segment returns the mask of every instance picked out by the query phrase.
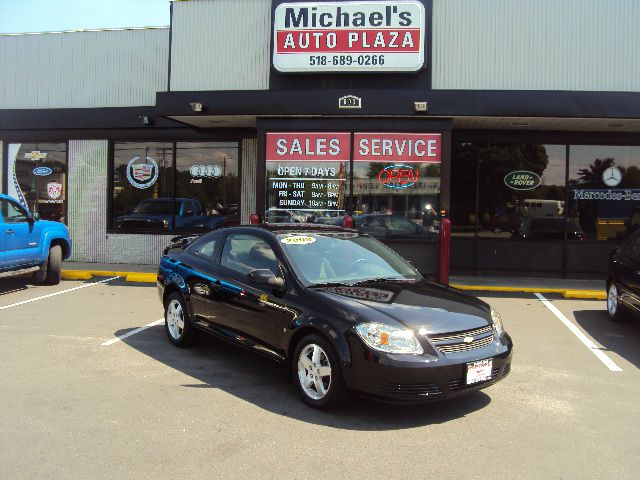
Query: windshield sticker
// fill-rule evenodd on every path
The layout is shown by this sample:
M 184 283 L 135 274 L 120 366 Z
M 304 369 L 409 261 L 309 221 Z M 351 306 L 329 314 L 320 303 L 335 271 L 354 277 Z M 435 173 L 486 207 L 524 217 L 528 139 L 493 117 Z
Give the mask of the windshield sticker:
M 289 245 L 304 245 L 314 243 L 316 242 L 316 238 L 309 236 L 289 236 L 291 237 L 286 237 L 281 240 L 281 243 Z

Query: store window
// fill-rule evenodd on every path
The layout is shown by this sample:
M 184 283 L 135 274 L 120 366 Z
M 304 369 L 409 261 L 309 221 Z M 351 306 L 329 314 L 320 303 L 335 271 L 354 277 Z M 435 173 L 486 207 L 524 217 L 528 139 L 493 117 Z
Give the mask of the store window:
M 193 205 L 192 210 L 176 212 L 175 229 L 182 231 L 208 231 L 224 225 L 239 224 L 239 194 L 238 145 L 234 142 L 207 142 L 197 143 L 177 142 L 176 147 L 176 199 L 187 205 Z
M 224 225 L 237 224 L 239 196 L 238 143 L 232 142 L 115 142 L 114 147 L 113 184 L 113 229 L 119 231 L 162 232 L 195 232 L 208 231 Z
M 139 142 L 116 142 L 114 146 L 113 185 L 113 226 L 114 230 L 139 231 L 168 231 L 173 229 L 173 210 L 183 208 L 172 200 L 173 143 Z
M 350 132 L 312 132 L 278 133 L 273 132 L 266 135 L 266 180 L 267 206 L 264 220 L 269 223 L 330 223 L 341 224 L 346 210 L 350 176 Z
M 39 214 L 42 219 L 57 221 L 66 223 L 66 200 L 67 154 L 66 143 L 10 143 L 8 147 L 8 194 L 14 198 L 26 209 Z
M 440 175 L 441 167 L 439 134 L 390 133 L 358 133 L 354 134 L 353 208 L 357 229 L 379 238 L 417 238 L 437 241 L 439 228 L 438 212 L 440 208 Z
M 600 146 L 570 145 L 569 150 L 569 199 L 568 214 L 570 219 L 579 226 L 585 238 L 593 240 L 610 240 L 619 241 L 624 239 L 640 228 L 640 146 Z
M 565 239 L 565 199 L 566 145 L 467 143 L 456 143 L 453 148 L 452 169 L 452 218 L 454 236 L 474 236 L 477 227 L 479 237 L 539 240 L 545 239 Z M 570 236 L 581 237 L 581 231 L 572 223 L 568 229 Z

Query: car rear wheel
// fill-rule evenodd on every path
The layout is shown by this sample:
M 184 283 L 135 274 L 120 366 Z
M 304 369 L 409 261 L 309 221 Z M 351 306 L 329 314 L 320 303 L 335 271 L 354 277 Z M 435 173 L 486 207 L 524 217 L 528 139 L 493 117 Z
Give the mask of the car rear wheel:
M 314 408 L 323 409 L 336 406 L 344 402 L 348 396 L 343 380 L 339 361 L 330 343 L 321 336 L 316 334 L 311 334 L 302 338 L 295 349 L 292 364 L 292 377 L 304 402 Z
M 617 322 L 624 321 L 625 317 L 622 305 L 620 304 L 619 297 L 619 293 L 615 281 L 611 281 L 608 286 L 607 293 L 607 311 L 609 318 L 613 321 Z
M 181 347 L 187 346 L 193 340 L 194 334 L 193 328 L 191 324 L 188 312 L 182 296 L 177 293 L 171 293 L 167 298 L 165 302 L 165 329 L 168 337 L 171 343 L 176 346 Z

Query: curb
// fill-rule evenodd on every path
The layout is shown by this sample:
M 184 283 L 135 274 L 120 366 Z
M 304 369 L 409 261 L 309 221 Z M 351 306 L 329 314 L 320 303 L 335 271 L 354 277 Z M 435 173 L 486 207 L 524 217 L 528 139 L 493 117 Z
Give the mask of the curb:
M 94 276 L 101 277 L 111 277 L 115 276 L 120 277 L 124 277 L 126 282 L 147 283 L 156 283 L 157 274 L 153 273 L 137 272 L 109 271 L 95 270 L 62 270 L 62 278 L 66 280 L 91 280 Z
M 583 290 L 556 288 L 515 287 L 503 286 L 485 286 L 467 285 L 451 284 L 450 286 L 461 290 L 476 291 L 508 292 L 529 293 L 554 293 L 561 294 L 564 298 L 571 299 L 581 299 L 606 300 L 606 292 L 603 290 Z
M 606 292 L 603 290 L 582 290 L 555 288 L 518 287 L 500 286 L 465 285 L 454 284 L 449 285 L 460 290 L 473 291 L 507 292 L 530 293 L 557 293 L 568 299 L 583 299 L 606 300 Z M 92 270 L 62 270 L 62 278 L 66 280 L 90 280 L 93 276 L 104 277 L 116 276 L 120 277 L 124 277 L 126 282 L 145 283 L 156 283 L 157 277 L 156 273 L 112 271 Z

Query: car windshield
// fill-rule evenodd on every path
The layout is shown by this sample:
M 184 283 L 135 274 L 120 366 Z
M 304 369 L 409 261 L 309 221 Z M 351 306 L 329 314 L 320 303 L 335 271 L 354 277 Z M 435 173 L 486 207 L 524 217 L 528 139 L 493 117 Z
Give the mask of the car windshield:
M 136 206 L 131 214 L 163 215 L 171 215 L 171 200 L 167 199 L 168 200 L 150 200 L 141 202 Z M 179 212 L 180 207 L 178 202 L 175 202 L 175 206 L 176 212 Z
M 276 235 L 287 257 L 298 275 L 307 285 L 333 283 L 352 284 L 373 279 L 414 280 L 422 279 L 422 275 L 397 254 L 380 242 L 370 237 L 348 232 L 298 232 Z

